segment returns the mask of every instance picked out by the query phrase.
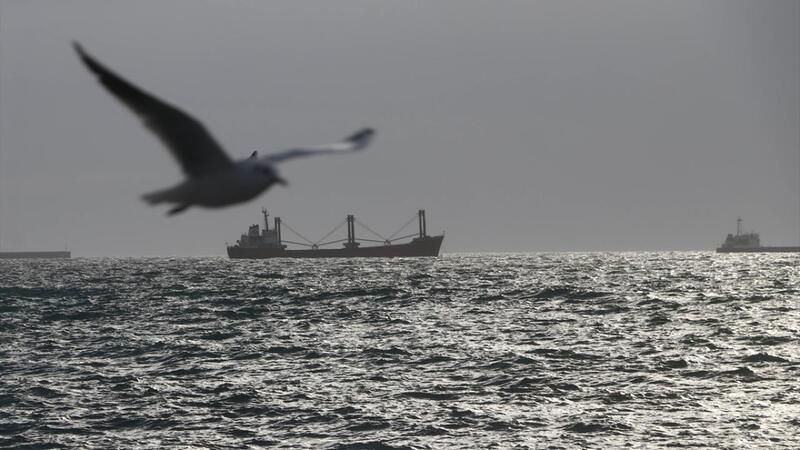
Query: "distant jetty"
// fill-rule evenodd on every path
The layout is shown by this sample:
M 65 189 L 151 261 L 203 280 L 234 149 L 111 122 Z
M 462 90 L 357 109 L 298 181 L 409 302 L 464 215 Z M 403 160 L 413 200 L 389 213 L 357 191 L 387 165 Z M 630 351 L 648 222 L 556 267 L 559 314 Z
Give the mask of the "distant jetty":
M 754 232 L 742 232 L 742 218 L 737 218 L 737 230 L 736 235 L 728 234 L 724 243 L 715 250 L 719 253 L 793 253 L 800 252 L 800 247 L 794 246 L 761 246 L 759 234 Z
M 71 257 L 71 251 L 24 251 L 4 252 L 6 251 L 0 253 L 0 259 L 62 259 Z

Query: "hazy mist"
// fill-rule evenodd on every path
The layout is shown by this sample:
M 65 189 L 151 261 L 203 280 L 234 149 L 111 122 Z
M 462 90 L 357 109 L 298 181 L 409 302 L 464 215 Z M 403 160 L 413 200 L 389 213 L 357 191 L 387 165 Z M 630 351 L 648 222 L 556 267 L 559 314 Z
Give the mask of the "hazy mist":
M 800 240 L 800 2 L 793 0 L 593 0 L 385 2 L 369 0 L 319 1 L 0 1 L 0 249 L 71 249 L 74 256 L 219 255 L 259 218 L 262 206 L 311 238 L 321 237 L 351 213 L 375 230 L 389 235 L 421 208 L 427 209 L 429 233 L 446 231 L 443 252 L 493 251 L 710 250 L 720 244 L 739 216 L 762 236 L 763 245 L 797 245 Z M 379 130 L 374 145 L 363 153 L 288 162 L 279 168 L 290 186 L 273 188 L 251 203 L 220 210 L 192 209 L 174 218 L 140 201 L 141 194 L 177 183 L 183 175 L 165 148 L 132 114 L 106 92 L 78 60 L 70 44 L 74 39 L 121 76 L 202 120 L 232 157 L 334 141 L 365 125 Z

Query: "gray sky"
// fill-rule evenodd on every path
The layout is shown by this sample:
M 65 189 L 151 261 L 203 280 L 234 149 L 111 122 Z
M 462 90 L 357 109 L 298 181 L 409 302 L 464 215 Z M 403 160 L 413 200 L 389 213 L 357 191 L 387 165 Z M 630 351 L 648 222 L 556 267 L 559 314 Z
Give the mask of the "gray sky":
M 445 231 L 444 252 L 497 251 L 714 249 L 734 227 L 737 215 L 762 235 L 764 245 L 798 244 L 800 229 L 800 3 L 796 0 L 546 0 L 502 1 L 458 0 L 429 2 L 356 0 L 326 1 L 64 1 L 0 0 L 0 249 L 62 249 L 66 241 L 75 256 L 217 255 L 260 217 L 262 205 L 313 240 L 321 237 L 351 213 L 382 234 L 391 234 L 420 208 L 427 209 L 429 232 Z M 274 188 L 252 202 L 221 210 L 192 209 L 173 218 L 139 200 L 142 193 L 174 185 L 183 175 L 162 145 L 81 66 L 69 44 L 78 39 L 90 53 L 122 76 L 201 119 L 233 158 L 336 140 L 365 125 L 379 129 L 375 145 L 362 154 L 291 161 L 280 167 L 290 186 Z

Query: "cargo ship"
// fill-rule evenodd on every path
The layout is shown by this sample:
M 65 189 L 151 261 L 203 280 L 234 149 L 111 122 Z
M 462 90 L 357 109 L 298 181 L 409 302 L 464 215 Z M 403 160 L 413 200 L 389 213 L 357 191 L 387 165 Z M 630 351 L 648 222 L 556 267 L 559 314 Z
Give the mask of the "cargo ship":
M 0 259 L 42 259 L 65 258 L 71 258 L 71 251 L 0 251 Z
M 756 253 L 760 252 L 769 253 L 778 253 L 782 252 L 789 253 L 800 252 L 800 247 L 794 246 L 761 246 L 759 233 L 752 232 L 742 232 L 742 218 L 737 218 L 737 230 L 736 235 L 728 234 L 724 243 L 715 250 L 719 253 Z
M 389 237 L 385 238 L 359 222 L 351 215 L 347 215 L 346 220 L 316 242 L 310 241 L 284 223 L 280 217 L 274 217 L 274 225 L 270 230 L 267 209 L 262 209 L 264 224 L 262 231 L 257 223 L 250 226 L 247 233 L 242 235 L 235 245 L 227 246 L 228 256 L 233 259 L 294 258 L 375 257 L 438 257 L 444 235 L 428 236 L 425 211 L 421 210 L 399 230 Z M 380 239 L 356 239 L 355 232 L 356 223 Z M 404 236 L 394 237 L 414 221 L 418 220 L 418 232 Z M 345 224 L 347 228 L 347 237 L 322 243 Z M 290 241 L 283 238 L 282 228 L 286 228 L 305 242 Z M 304 249 L 289 249 L 286 244 L 291 244 L 308 247 Z M 321 248 L 342 242 L 342 248 Z M 378 245 L 363 246 L 361 241 L 382 244 Z M 411 238 L 409 242 L 395 243 L 395 242 Z

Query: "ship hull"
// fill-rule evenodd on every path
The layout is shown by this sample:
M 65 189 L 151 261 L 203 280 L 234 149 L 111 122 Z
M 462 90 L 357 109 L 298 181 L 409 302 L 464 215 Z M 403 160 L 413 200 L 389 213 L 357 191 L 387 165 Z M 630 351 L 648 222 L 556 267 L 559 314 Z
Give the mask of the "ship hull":
M 0 259 L 42 259 L 65 258 L 71 258 L 71 252 L 67 251 L 20 251 L 18 252 L 0 252 Z
M 228 256 L 232 259 L 296 258 L 339 258 L 362 257 L 434 257 L 438 256 L 444 235 L 439 236 L 428 236 L 421 238 L 417 238 L 408 243 L 402 244 L 378 246 L 331 249 L 307 249 L 291 250 L 280 248 L 267 248 L 231 246 L 227 247 Z
M 776 246 L 772 247 L 768 246 L 762 247 L 736 248 L 727 248 L 721 247 L 716 249 L 716 253 L 800 253 L 800 247 L 792 246 Z

